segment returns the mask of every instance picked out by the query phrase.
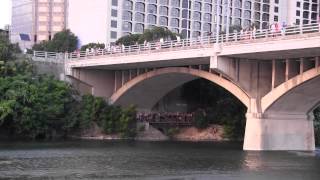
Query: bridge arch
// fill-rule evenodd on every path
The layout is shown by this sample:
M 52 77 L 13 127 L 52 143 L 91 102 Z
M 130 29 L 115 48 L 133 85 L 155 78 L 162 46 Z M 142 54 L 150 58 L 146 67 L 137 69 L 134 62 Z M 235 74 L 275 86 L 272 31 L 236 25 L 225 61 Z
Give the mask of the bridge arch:
M 287 81 L 283 83 L 267 94 L 261 99 L 261 105 L 263 113 L 275 112 L 298 113 L 304 113 L 308 114 L 319 104 L 320 100 L 320 92 L 319 94 L 320 86 L 320 67 L 316 67 L 294 77 Z
M 110 102 L 117 105 L 124 105 L 137 104 L 138 108 L 145 109 L 150 109 L 164 96 L 169 92 L 177 87 L 181 86 L 183 84 L 198 78 L 203 78 L 208 80 L 222 87 L 228 91 L 240 100 L 246 107 L 250 107 L 250 96 L 242 89 L 234 83 L 219 76 L 215 74 L 205 71 L 196 69 L 181 67 L 169 67 L 167 68 L 155 69 L 155 70 L 139 75 L 126 83 L 119 89 L 110 97 Z

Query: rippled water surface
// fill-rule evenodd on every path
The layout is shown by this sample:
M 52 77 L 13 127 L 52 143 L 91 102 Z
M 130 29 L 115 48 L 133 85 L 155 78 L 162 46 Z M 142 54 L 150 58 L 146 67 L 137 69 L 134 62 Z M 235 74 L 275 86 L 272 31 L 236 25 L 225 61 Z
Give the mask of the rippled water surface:
M 313 153 L 305 152 L 242 152 L 240 143 L 208 143 L 170 142 L 129 142 L 83 141 L 33 143 L 20 142 L 0 143 L 0 179 L 135 179 L 176 180 L 210 180 L 214 179 L 221 180 L 252 180 L 273 180 L 277 179 L 286 180 L 320 180 L 320 154 L 319 150 Z

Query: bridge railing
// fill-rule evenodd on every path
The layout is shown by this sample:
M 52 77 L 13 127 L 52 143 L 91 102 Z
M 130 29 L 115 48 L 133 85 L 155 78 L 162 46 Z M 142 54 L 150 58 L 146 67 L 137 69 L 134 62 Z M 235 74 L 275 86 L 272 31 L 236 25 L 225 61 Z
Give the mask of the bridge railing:
M 214 36 L 204 36 L 196 38 L 185 39 L 168 41 L 160 42 L 150 42 L 142 44 L 138 44 L 129 46 L 110 46 L 105 49 L 96 49 L 84 51 L 78 51 L 64 54 L 64 53 L 47 52 L 39 51 L 34 51 L 34 57 L 38 57 L 48 59 L 75 60 L 89 59 L 93 57 L 100 56 L 119 56 L 133 54 L 137 54 L 150 53 L 150 51 L 156 52 L 163 51 L 170 51 L 182 49 L 188 49 L 204 47 L 209 46 L 215 43 L 218 43 L 226 45 L 233 42 L 242 43 L 247 43 L 253 40 L 258 39 L 273 38 L 281 36 L 287 36 L 310 33 L 320 32 L 320 25 L 317 23 L 313 24 L 301 25 L 287 27 L 280 29 L 269 29 L 253 31 L 244 31 L 226 34 L 222 34 L 217 38 Z

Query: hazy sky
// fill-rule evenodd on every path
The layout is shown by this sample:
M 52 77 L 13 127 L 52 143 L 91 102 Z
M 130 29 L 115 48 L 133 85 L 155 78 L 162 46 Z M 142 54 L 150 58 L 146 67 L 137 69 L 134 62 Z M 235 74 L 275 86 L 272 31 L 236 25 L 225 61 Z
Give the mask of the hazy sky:
M 11 24 L 11 0 L 0 0 L 0 28 L 2 29 L 5 25 L 10 24 Z

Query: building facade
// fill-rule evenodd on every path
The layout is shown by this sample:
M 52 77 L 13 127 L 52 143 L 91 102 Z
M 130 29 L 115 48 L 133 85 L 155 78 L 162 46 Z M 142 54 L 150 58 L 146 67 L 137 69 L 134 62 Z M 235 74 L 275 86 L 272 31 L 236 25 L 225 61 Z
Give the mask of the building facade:
M 44 40 L 48 40 L 52 38 L 54 34 L 62 30 L 66 27 L 66 16 L 67 0 L 12 0 L 12 20 L 10 36 L 11 41 L 15 43 L 18 42 L 21 48 L 23 49 L 32 47 L 33 44 L 40 42 Z M 21 39 L 21 34 L 29 35 L 30 41 Z
M 110 0 L 108 5 L 107 28 L 107 42 L 113 42 L 120 37 L 132 33 L 141 33 L 146 29 L 155 26 L 160 26 L 165 27 L 188 38 L 200 36 L 219 31 L 228 31 L 230 26 L 239 26 L 246 28 L 254 25 L 259 29 L 264 29 L 269 27 L 274 22 L 284 23 L 289 25 L 315 23 L 319 17 L 319 0 Z
M 218 33 L 222 31 L 228 32 L 231 26 L 239 26 L 247 28 L 253 25 L 258 29 L 262 29 L 269 28 L 272 23 L 276 22 L 289 25 L 315 23 L 319 21 L 319 4 L 320 0 L 89 0 L 13 0 L 11 39 L 14 42 L 20 42 L 19 33 L 28 34 L 31 38 L 30 42 L 22 41 L 25 46 L 30 47 L 34 43 L 50 39 L 56 32 L 60 31 L 64 28 L 68 28 L 78 36 L 80 40 L 79 46 L 92 42 L 109 44 L 114 42 L 119 38 L 125 35 L 137 33 L 141 33 L 146 29 L 158 26 L 167 28 L 174 32 L 182 34 L 185 38 L 192 38 Z

